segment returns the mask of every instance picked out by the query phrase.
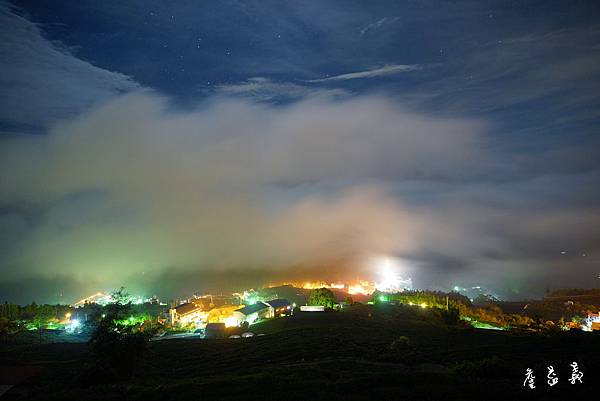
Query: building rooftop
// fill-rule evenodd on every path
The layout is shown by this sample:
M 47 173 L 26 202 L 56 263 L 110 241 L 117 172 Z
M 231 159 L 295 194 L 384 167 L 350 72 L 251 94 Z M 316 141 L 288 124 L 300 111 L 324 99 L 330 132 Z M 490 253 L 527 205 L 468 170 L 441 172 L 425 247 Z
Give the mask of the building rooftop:
M 261 302 L 254 303 L 256 304 L 246 306 L 238 310 L 240 312 L 246 316 L 264 309 L 269 307 L 270 306 L 266 304 Z
M 177 306 L 175 309 L 178 315 L 185 315 L 191 313 L 192 313 L 198 310 L 202 310 L 202 306 L 200 305 L 196 305 L 192 303 L 188 303 Z
M 267 304 L 276 309 L 283 307 L 286 307 L 291 305 L 291 304 L 288 300 L 284 299 L 273 299 L 275 300 L 266 301 Z

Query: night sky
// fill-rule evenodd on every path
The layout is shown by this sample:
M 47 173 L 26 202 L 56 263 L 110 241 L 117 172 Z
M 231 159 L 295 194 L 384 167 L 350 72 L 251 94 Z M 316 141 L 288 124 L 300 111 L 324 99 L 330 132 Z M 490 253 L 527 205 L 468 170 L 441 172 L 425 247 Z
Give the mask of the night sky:
M 540 296 L 548 289 L 600 285 L 600 9 L 594 1 L 199 1 L 109 0 L 47 1 L 0 2 L 0 299 L 19 302 L 71 302 L 78 296 L 125 285 L 134 292 L 172 297 L 196 290 L 233 290 L 291 278 L 340 279 L 369 276 L 369 258 L 386 255 L 396 256 L 417 287 L 437 289 L 481 285 L 508 299 Z

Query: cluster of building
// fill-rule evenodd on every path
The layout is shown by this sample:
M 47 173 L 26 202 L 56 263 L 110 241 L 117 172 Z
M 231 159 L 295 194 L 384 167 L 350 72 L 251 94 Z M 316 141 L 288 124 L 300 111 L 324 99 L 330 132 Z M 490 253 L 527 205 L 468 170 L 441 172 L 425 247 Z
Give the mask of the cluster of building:
M 243 299 L 235 297 L 222 297 L 217 299 L 213 296 L 210 295 L 206 296 L 196 297 L 170 309 L 168 323 L 172 325 L 181 327 L 194 326 L 198 328 L 205 328 L 208 324 L 215 323 L 222 323 L 227 327 L 233 327 L 253 324 L 258 321 L 265 319 L 291 315 L 293 312 L 295 305 L 284 299 L 279 298 L 265 301 L 247 302 L 243 304 Z
M 299 282 L 291 281 L 287 281 L 275 283 L 271 283 L 266 286 L 268 288 L 278 287 L 287 285 L 308 290 L 323 288 L 342 290 L 351 295 L 359 294 L 368 295 L 372 294 L 375 290 L 375 284 L 376 283 L 364 280 L 360 280 L 350 284 L 338 282 L 312 281 Z
M 581 326 L 582 331 L 593 331 L 600 330 L 600 312 L 595 314 L 593 313 L 589 313 L 588 315 Z
M 71 305 L 76 308 L 81 307 L 88 304 L 95 304 L 103 306 L 107 305 L 111 303 L 115 302 L 111 294 L 100 292 L 98 292 L 87 297 L 81 299 Z M 159 305 L 165 306 L 168 304 L 160 302 L 160 299 L 155 295 L 151 297 L 147 298 L 139 296 L 134 296 L 128 295 L 126 301 L 134 305 L 140 305 L 144 304 Z
M 284 285 L 291 285 L 298 288 L 311 289 L 325 288 L 344 291 L 351 295 L 372 295 L 375 291 L 386 292 L 401 292 L 413 289 L 412 279 L 404 277 L 398 274 L 392 273 L 386 273 L 380 281 L 357 280 L 351 283 L 317 281 L 311 282 L 286 282 L 275 284 L 270 284 L 269 287 L 276 287 Z

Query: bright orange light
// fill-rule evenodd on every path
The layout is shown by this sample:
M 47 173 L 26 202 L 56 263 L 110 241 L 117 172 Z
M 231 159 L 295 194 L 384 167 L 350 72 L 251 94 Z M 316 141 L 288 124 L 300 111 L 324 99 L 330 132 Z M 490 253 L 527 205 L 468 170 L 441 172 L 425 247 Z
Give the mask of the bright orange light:
M 305 282 L 302 286 L 302 288 L 307 289 L 327 288 L 331 287 L 330 286 L 324 282 L 320 281 L 321 282 L 317 281 L 318 282 Z
M 322 288 L 327 288 L 341 290 L 345 289 L 350 295 L 354 294 L 371 295 L 375 290 L 374 283 L 366 280 L 356 281 L 351 285 L 341 281 L 332 282 L 318 281 L 294 282 L 288 281 L 277 284 L 271 284 L 271 286 L 290 285 L 299 288 L 310 290 Z
M 369 295 L 370 295 L 371 291 L 370 293 L 366 288 L 359 284 L 357 285 L 352 285 L 348 287 L 348 293 L 352 295 L 356 294 Z
M 78 301 L 74 304 L 75 306 L 82 305 L 93 300 L 95 298 L 106 296 L 105 294 L 101 292 L 97 292 L 97 293 L 82 299 Z

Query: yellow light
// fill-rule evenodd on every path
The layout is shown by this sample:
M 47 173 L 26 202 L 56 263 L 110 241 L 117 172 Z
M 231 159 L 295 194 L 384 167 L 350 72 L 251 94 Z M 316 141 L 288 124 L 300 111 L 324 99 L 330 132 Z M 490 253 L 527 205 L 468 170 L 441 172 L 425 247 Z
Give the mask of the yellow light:
M 65 314 L 66 319 L 70 319 L 71 315 L 71 313 L 69 312 Z
M 427 306 L 427 304 L 425 303 L 421 303 L 420 306 L 422 308 L 426 308 Z
M 411 306 L 412 306 L 415 304 L 412 302 L 407 303 Z
M 366 295 L 370 295 L 370 292 L 365 288 L 361 285 L 359 284 L 357 285 L 352 285 L 348 287 L 348 293 L 351 295 L 359 294 Z
M 239 325 L 239 321 L 235 316 L 231 316 L 226 318 L 225 318 L 223 322 L 223 324 L 224 322 L 226 327 L 234 327 Z

